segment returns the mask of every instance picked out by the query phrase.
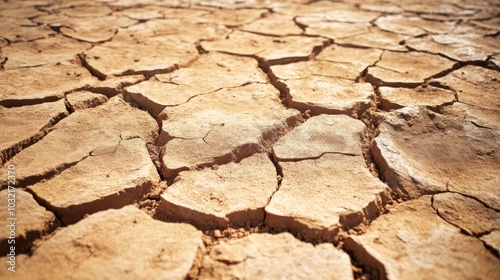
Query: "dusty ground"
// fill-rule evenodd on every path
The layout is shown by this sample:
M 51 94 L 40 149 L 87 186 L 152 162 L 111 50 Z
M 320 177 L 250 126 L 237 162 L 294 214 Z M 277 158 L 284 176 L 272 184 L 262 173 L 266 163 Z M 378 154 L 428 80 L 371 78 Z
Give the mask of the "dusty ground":
M 0 2 L 0 172 L 0 211 L 1 279 L 455 279 L 500 279 L 500 1 L 444 0 L 439 1 L 381 0 L 312 1 L 228 0 L 189 0 L 7 1 Z M 12 236 L 7 225 L 17 218 Z

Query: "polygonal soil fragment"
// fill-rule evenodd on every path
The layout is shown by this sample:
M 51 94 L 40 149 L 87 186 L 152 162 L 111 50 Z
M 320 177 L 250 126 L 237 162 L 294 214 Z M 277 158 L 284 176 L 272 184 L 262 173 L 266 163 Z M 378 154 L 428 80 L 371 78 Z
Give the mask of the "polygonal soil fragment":
M 226 88 L 209 94 L 197 96 L 185 104 L 174 107 L 167 107 L 162 114 L 164 119 L 160 136 L 159 144 L 166 144 L 162 155 L 163 161 L 162 172 L 165 177 L 169 177 L 179 172 L 196 166 L 228 163 L 246 157 L 270 147 L 275 140 L 285 133 L 301 119 L 298 111 L 281 107 L 278 97 L 279 93 L 275 88 L 268 84 L 250 84 L 245 86 L 233 88 Z
M 43 7 L 41 8 L 45 11 L 52 12 L 54 13 L 67 11 L 67 9 L 73 9 L 71 8 L 86 10 L 86 9 L 90 9 L 90 7 L 95 7 L 96 3 L 98 5 L 103 2 L 108 2 L 105 0 L 94 1 L 97 2 L 93 5 L 89 5 L 89 3 L 83 0 L 60 1 L 52 1 L 48 0 L 44 2 L 46 3 L 40 3 Z M 104 10 L 107 14 L 108 11 L 105 7 Z M 32 2 L 40 2 L 37 0 L 33 0 L 35 1 L 29 1 Z
M 352 3 L 348 3 L 325 1 L 317 1 L 313 2 L 300 4 L 287 4 L 276 8 L 273 10 L 283 13 L 296 16 L 307 17 L 316 17 L 321 20 L 333 22 L 360 23 L 368 23 L 377 18 L 379 14 L 374 12 L 359 10 Z
M 391 32 L 383 31 L 378 28 L 374 27 L 370 27 L 368 31 L 364 33 L 357 35 L 344 38 L 338 38 L 335 43 L 343 45 L 348 45 L 364 47 L 375 48 L 394 51 L 407 51 L 406 47 L 399 43 L 410 37 L 408 35 L 396 34 Z
M 224 38 L 231 33 L 231 30 L 222 25 L 214 23 L 200 24 L 202 23 L 193 23 L 194 20 L 186 21 L 178 19 L 158 19 L 156 20 L 149 20 L 143 23 L 137 24 L 125 29 L 121 29 L 113 39 L 113 41 L 128 41 L 133 40 L 137 42 L 143 42 L 155 37 L 161 37 L 165 40 L 193 44 L 201 40 L 211 40 Z
M 335 2 L 321 0 L 319 1 L 310 2 L 304 1 L 294 1 L 289 3 L 278 5 L 274 8 L 273 7 L 273 11 L 284 14 L 290 15 L 311 16 L 320 17 L 324 15 L 329 11 L 344 10 L 348 10 L 354 8 L 354 5 L 349 3 Z
M 35 7 L 23 6 L 12 6 L 7 9 L 2 7 L 0 11 L 0 17 L 17 18 L 21 19 L 23 18 L 27 18 L 34 17 L 46 14 Z M 11 3 L 6 4 L 5 2 L 5 5 L 13 5 L 15 4 Z
M 126 7 L 125 9 L 112 13 L 115 15 L 122 15 L 138 20 L 142 22 L 155 19 L 179 19 L 184 21 L 187 23 L 194 22 L 203 15 L 209 13 L 206 10 L 190 9 L 183 7 L 182 9 L 179 7 L 187 5 L 182 3 L 181 4 L 178 0 L 175 4 L 174 1 L 168 1 L 168 4 L 176 6 L 178 8 L 171 8 L 163 6 L 158 6 L 154 4 L 159 4 L 155 1 L 151 1 L 153 5 L 144 5 L 133 7 Z M 120 6 L 120 2 L 125 6 L 128 6 L 128 3 L 123 3 L 123 1 L 113 3 L 110 3 L 110 5 L 116 5 Z M 130 3 L 136 4 L 132 0 Z
M 333 114 L 346 114 L 356 116 L 361 115 L 368 107 L 373 90 L 371 85 L 366 83 L 355 83 L 354 80 L 370 65 L 374 64 L 379 58 L 382 51 L 374 49 L 346 48 L 338 46 L 333 46 L 327 48 L 318 55 L 315 60 L 272 66 L 271 69 L 273 74 L 288 90 L 286 101 L 290 107 L 303 111 L 308 110 L 315 115 L 324 113 Z M 360 57 L 358 61 L 352 62 L 352 56 Z
M 277 184 L 275 167 L 269 159 L 266 154 L 261 153 L 244 159 L 239 164 L 231 163 L 211 168 L 206 168 L 200 171 L 184 171 L 179 174 L 174 184 L 167 189 L 162 196 L 161 203 L 157 211 L 162 215 L 166 215 L 175 219 L 189 222 L 204 228 L 225 228 L 230 224 L 234 226 L 256 225 L 264 220 L 264 208 L 267 204 L 270 197 L 276 189 Z
M 28 42 L 22 42 L 8 45 L 2 48 L 2 51 L 8 59 L 4 66 L 5 69 L 13 69 L 23 67 L 30 67 L 44 65 L 53 65 L 74 59 L 75 59 L 77 54 L 82 52 L 91 47 L 91 45 L 87 43 L 81 42 L 61 36 L 52 37 Z
M 2 24 L 0 27 L 0 33 L 4 39 L 8 39 L 8 41 L 12 43 L 17 42 L 23 42 L 46 38 L 51 35 L 55 35 L 55 32 L 47 26 L 41 25 L 42 26 L 30 25 L 26 25 L 20 22 L 19 23 L 19 19 L 11 18 L 2 18 Z
M 200 93 L 205 93 L 224 88 L 235 87 L 254 82 L 266 83 L 266 75 L 258 68 L 258 64 L 254 59 L 229 55 L 218 53 L 210 53 L 202 56 L 187 68 L 183 68 L 168 74 L 162 74 L 156 75 L 157 79 L 163 82 L 167 82 L 180 85 L 185 85 L 197 90 Z
M 267 234 L 255 234 L 236 240 L 232 240 L 215 246 L 204 260 L 204 265 L 199 276 L 200 279 L 310 279 L 353 279 L 349 256 L 327 243 L 314 246 L 297 240 L 288 232 L 275 235 Z
M 237 9 L 250 8 L 254 8 L 258 9 L 267 8 L 270 4 L 269 2 L 260 0 L 245 1 L 235 0 L 228 0 L 224 1 L 216 0 L 192 0 L 191 3 L 201 6 L 205 9 L 226 8 Z
M 290 132 L 275 143 L 273 147 L 273 156 L 278 161 L 297 161 L 307 159 L 316 159 L 328 153 L 345 155 L 350 156 L 361 156 L 361 142 L 365 128 L 362 122 L 353 119 L 342 115 L 337 116 L 323 115 L 318 115 L 310 118 L 304 123 Z
M 381 15 L 378 13 L 368 11 L 356 10 L 355 9 L 349 10 L 342 10 L 338 10 L 330 11 L 326 13 L 322 17 L 322 18 L 333 21 L 345 22 L 358 23 L 367 23 L 371 22 Z
M 301 61 L 293 63 L 271 66 L 270 68 L 274 77 L 284 82 L 295 79 L 304 79 L 313 76 L 337 78 L 348 79 L 354 81 L 359 74 L 358 67 L 341 63 L 337 63 L 325 60 L 314 59 L 316 60 Z
M 275 37 L 259 35 L 240 31 L 235 31 L 229 35 L 224 39 L 212 41 L 202 41 L 201 46 L 208 51 L 218 51 L 235 54 L 250 56 L 254 55 L 265 60 L 271 65 L 294 61 L 307 60 L 311 55 L 314 49 L 321 49 L 329 40 L 322 38 L 295 36 Z
M 104 4 L 100 3 L 91 3 L 94 5 L 81 5 L 75 6 L 71 5 L 68 9 L 64 9 L 58 10 L 62 13 L 73 18 L 84 17 L 89 17 L 95 19 L 99 19 L 104 17 L 112 13 L 113 11 L 111 8 Z M 106 1 L 99 1 L 102 2 L 108 2 Z M 86 4 L 85 2 L 81 4 Z
M 296 78 L 306 78 L 312 75 L 340 78 L 354 80 L 369 66 L 374 64 L 380 57 L 382 51 L 375 49 L 349 48 L 338 46 L 330 46 L 322 51 L 314 60 L 293 63 L 282 65 L 277 65 L 270 67 L 273 73 L 278 79 L 286 80 Z M 354 62 L 351 57 L 358 57 Z
M 73 278 L 77 279 L 92 278 L 149 279 L 158 277 L 162 279 L 183 279 L 196 275 L 196 271 L 190 271 L 194 263 L 198 262 L 199 254 L 203 247 L 201 239 L 202 234 L 192 226 L 185 224 L 174 224 L 155 221 L 138 209 L 130 206 L 117 210 L 113 210 L 97 213 L 76 224 L 63 229 L 35 249 L 33 256 L 21 256 L 16 259 L 19 267 L 15 275 L 21 279 L 32 279 L 35 271 L 38 279 L 66 279 Z M 1 269 L 0 276 L 4 277 L 11 272 L 6 269 Z
M 383 52 L 377 49 L 356 48 L 337 46 L 331 46 L 322 51 L 316 58 L 318 60 L 324 60 L 336 63 L 344 63 L 349 65 L 349 67 L 357 68 L 359 72 L 368 66 L 373 64 L 379 60 Z M 355 61 L 352 57 L 356 57 Z
M 317 35 L 327 37 L 332 39 L 336 39 L 350 37 L 357 35 L 363 34 L 369 32 L 369 28 L 371 24 L 363 22 L 349 23 L 351 22 L 343 22 L 329 21 L 321 18 L 315 17 L 299 17 L 295 19 L 299 23 L 305 26 L 306 34 L 313 35 Z
M 168 74 L 159 74 L 155 76 L 159 81 L 151 80 L 140 83 L 126 88 L 125 95 L 131 98 L 143 107 L 147 109 L 155 118 L 167 107 L 176 106 L 187 102 L 197 95 L 204 94 L 224 88 L 237 87 L 249 83 L 266 83 L 266 76 L 258 67 L 257 63 L 254 59 L 216 53 L 210 53 L 201 57 L 187 68 L 183 68 Z
M 32 19 L 32 23 L 40 25 L 45 25 L 53 29 L 57 30 L 57 29 L 62 27 L 62 26 L 65 22 L 70 20 L 70 17 L 62 13 L 51 13 L 53 14 L 42 15 Z
M 0 117 L 2 120 L 2 129 L 8 129 L 8 133 L 4 133 L 0 134 L 0 165 L 2 165 L 13 156 L 26 147 L 36 142 L 46 135 L 55 124 L 68 115 L 63 99 L 56 102 L 44 103 L 37 105 L 8 108 L 0 107 Z
M 84 159 L 60 173 L 54 178 L 29 187 L 27 188 L 43 201 L 46 206 L 57 214 L 65 224 L 72 224 L 83 218 L 87 214 L 91 214 L 105 209 L 122 207 L 139 199 L 150 190 L 153 185 L 159 182 L 160 178 L 146 148 L 146 143 L 141 139 L 121 139 L 117 142 L 112 142 L 93 151 Z
M 353 254 L 354 258 L 374 275 L 376 279 L 412 279 L 416 277 L 420 279 L 496 279 L 500 277 L 500 269 L 498 265 L 498 259 L 490 253 L 478 239 L 461 234 L 459 229 L 449 224 L 438 216 L 432 208 L 429 195 L 416 200 L 405 202 L 371 223 L 368 232 L 363 235 L 349 237 L 344 244 L 345 248 Z
M 155 37 L 142 41 L 136 42 L 132 40 L 126 41 L 110 41 L 84 52 L 84 59 L 94 73 L 102 78 L 111 75 L 119 75 L 140 74 L 168 72 L 197 58 L 197 51 L 194 45 L 166 39 L 161 37 Z
M 441 217 L 450 223 L 460 228 L 469 234 L 477 236 L 500 228 L 500 214 L 494 210 L 486 207 L 480 202 L 474 199 L 455 193 L 441 193 L 433 196 L 432 205 L 439 215 Z
M 500 156 L 498 152 L 500 148 L 500 134 L 498 130 L 482 128 L 462 118 L 438 114 L 419 107 L 406 107 L 383 115 L 385 119 L 380 126 L 380 135 L 375 138 L 371 148 L 374 159 L 378 166 L 382 177 L 394 191 L 405 198 L 416 198 L 424 194 L 442 192 L 447 190 L 459 192 L 474 197 L 494 209 L 500 209 L 500 191 L 497 187 L 500 183 L 500 178 L 497 171 L 500 167 Z
M 431 13 L 427 14 L 420 14 L 420 17 L 424 19 L 442 21 L 448 21 L 452 20 L 459 21 L 457 24 L 457 28 L 453 31 L 459 31 L 458 28 L 460 25 L 464 25 L 472 26 L 476 20 L 481 21 L 487 20 L 495 17 L 492 6 L 489 7 L 485 9 L 485 7 L 479 8 L 484 10 L 479 10 L 475 11 L 471 10 L 463 10 L 465 13 L 462 15 L 456 14 L 458 15 L 451 15 L 435 14 Z M 464 2 L 461 3 L 457 2 L 456 5 L 463 5 Z M 478 33 L 481 29 L 477 29 Z M 471 8 L 474 9 L 476 8 Z
M 417 85 L 423 83 L 425 79 L 429 78 L 435 75 L 451 69 L 455 64 L 455 63 L 447 59 L 437 56 L 424 53 L 412 52 L 403 53 L 399 52 L 386 51 L 382 55 L 381 60 L 374 66 L 368 68 L 367 79 L 374 84 L 379 85 L 399 86 L 404 85 Z
M 421 37 L 417 38 L 412 38 L 406 41 L 406 45 L 410 48 L 418 51 L 434 53 L 435 54 L 440 54 L 455 60 L 462 61 L 485 61 L 494 51 L 488 48 L 482 48 L 479 46 L 454 42 L 439 42 L 436 38 L 443 37 L 434 35 L 434 36 Z
M 44 66 L 0 71 L 0 104 L 4 106 L 17 106 L 34 104 L 46 101 L 54 101 L 63 98 L 66 92 L 84 87 L 96 81 L 85 68 L 79 65 L 67 62 L 51 66 Z
M 287 80 L 283 82 L 289 90 L 289 94 L 285 100 L 290 107 L 303 111 L 309 110 L 313 115 L 324 114 L 344 114 L 356 117 L 361 115 L 369 107 L 370 97 L 373 93 L 373 87 L 368 83 L 358 83 L 343 79 L 318 76 L 312 76 L 308 78 Z
M 137 20 L 144 21 L 155 19 L 159 19 L 164 18 L 165 15 L 160 11 L 160 7 L 158 6 L 141 6 L 137 7 L 133 7 L 114 12 L 113 15 L 121 16 L 125 16 L 129 18 Z M 178 10 L 182 10 L 184 9 L 180 9 Z
M 476 66 L 466 66 L 458 69 L 444 77 L 434 80 L 430 83 L 436 83 L 451 89 L 457 93 L 459 102 L 492 110 L 500 111 L 500 98 L 497 97 L 500 90 L 500 73 L 497 71 Z
M 458 54 L 463 55 L 460 57 L 464 60 L 485 60 L 485 55 L 492 55 L 498 53 L 498 40 L 493 36 L 488 36 L 480 34 L 477 29 L 471 30 L 467 29 L 461 34 L 447 34 L 435 35 L 432 37 L 433 41 L 434 41 L 442 45 L 448 45 L 457 49 Z M 472 53 L 474 52 L 478 53 L 475 55 Z
M 430 86 L 420 86 L 416 88 L 403 88 L 385 87 L 379 87 L 380 94 L 381 106 L 383 110 L 399 109 L 399 108 L 413 105 L 435 107 L 453 103 L 455 101 L 455 93 L 452 91 Z
M 117 32 L 119 27 L 127 27 L 138 22 L 127 17 L 107 16 L 102 17 L 82 18 L 72 17 L 68 20 L 64 22 L 64 24 L 60 29 L 61 33 L 69 37 L 88 42 L 95 43 L 107 41 L 113 38 L 113 37 Z
M 230 11 L 219 9 L 220 10 L 215 10 L 209 13 L 206 13 L 199 17 L 195 19 L 198 22 L 215 22 L 223 25 L 232 27 L 250 23 L 261 17 L 267 10 L 265 9 L 239 9 Z
M 22 190 L 5 189 L 0 192 L 1 198 L 0 205 L 4 210 L 0 212 L 0 217 L 7 225 L 0 233 L 0 253 L 4 256 L 10 252 L 10 246 L 15 246 L 17 254 L 27 250 L 35 239 L 39 238 L 43 235 L 49 233 L 57 226 L 58 222 L 54 214 L 48 211 L 34 200 L 32 195 Z M 15 202 L 14 211 L 6 211 L 9 209 L 8 204 L 10 199 Z M 15 239 L 15 243 L 11 242 Z
M 434 3 L 430 5 L 427 3 L 409 3 L 402 8 L 408 12 L 427 14 L 431 14 L 454 15 L 467 15 L 475 13 L 473 10 L 469 10 L 461 8 L 457 5 L 454 5 L 450 3 Z
M 162 82 L 153 80 L 148 80 L 126 88 L 124 92 L 124 95 L 132 99 L 137 103 L 144 108 L 146 108 L 151 115 L 156 118 L 166 107 L 176 106 L 187 102 L 192 98 L 200 94 L 205 93 L 205 90 L 196 90 L 197 83 L 188 83 L 196 87 L 192 87 L 187 85 L 166 82 Z M 195 76 L 191 79 L 195 80 L 198 78 L 204 79 L 204 77 Z
M 260 19 L 258 19 L 248 24 L 241 27 L 242 30 L 257 33 L 269 35 L 280 36 L 295 35 L 299 35 L 302 33 L 302 29 L 294 23 L 293 16 L 289 16 L 275 13 L 272 13 Z
M 365 221 L 375 218 L 382 210 L 387 198 L 385 192 L 388 187 L 370 174 L 362 156 L 361 139 L 365 127 L 362 122 L 345 116 L 322 116 L 312 117 L 303 124 L 279 140 L 273 147 L 275 157 L 279 162 L 284 176 L 279 189 L 273 196 L 269 204 L 266 208 L 266 222 L 270 227 L 291 231 L 307 239 L 334 240 L 341 226 L 348 228 L 354 227 Z
M 79 91 L 77 92 L 70 93 L 66 95 L 66 99 L 73 111 L 89 108 L 92 108 L 103 104 L 109 100 L 105 95 L 93 93 L 88 91 Z
M 408 35 L 414 36 L 414 37 L 423 35 L 427 33 L 447 33 L 452 31 L 455 26 L 455 22 L 445 22 L 425 20 L 418 17 L 413 17 L 401 15 L 389 15 L 382 17 L 378 18 L 374 23 L 381 29 L 386 31 Z
M 9 162 L 24 167 L 16 174 L 19 186 L 25 186 L 35 183 L 44 178 L 52 176 L 84 159 L 92 154 L 97 152 L 104 147 L 117 146 L 121 139 L 139 137 L 147 141 L 152 141 L 153 134 L 157 132 L 157 123 L 145 112 L 131 107 L 120 98 L 115 97 L 103 105 L 90 109 L 77 111 L 54 126 L 53 130 L 37 143 L 25 149 L 12 158 Z M 4 166 L 1 172 L 7 172 Z M 5 179 L 0 179 L 3 185 Z
M 402 9 L 393 3 L 381 3 L 377 2 L 376 4 L 361 4 L 359 7 L 360 9 L 377 12 L 392 14 L 402 13 L 404 9 Z

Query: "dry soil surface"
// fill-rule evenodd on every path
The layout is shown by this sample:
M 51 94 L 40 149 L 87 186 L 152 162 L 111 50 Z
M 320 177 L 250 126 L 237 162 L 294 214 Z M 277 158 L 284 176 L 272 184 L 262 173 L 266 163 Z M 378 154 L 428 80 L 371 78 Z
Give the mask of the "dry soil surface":
M 69 0 L 2 0 L 0 10 L 0 279 L 453 279 L 500 279 L 500 2 L 496 0 L 321 0 Z

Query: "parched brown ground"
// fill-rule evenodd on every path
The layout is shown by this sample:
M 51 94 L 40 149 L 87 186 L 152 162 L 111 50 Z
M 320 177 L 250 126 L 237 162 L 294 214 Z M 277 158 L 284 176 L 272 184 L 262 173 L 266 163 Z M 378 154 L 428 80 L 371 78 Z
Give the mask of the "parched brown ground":
M 16 188 L 16 273 L 8 272 L 9 234 L 7 226 L 0 226 L 0 279 L 500 279 L 500 3 L 496 0 L 369 0 L 321 1 L 285 0 L 187 0 L 3 1 L 0 9 L 0 221 L 8 224 L 8 170 L 15 164 Z

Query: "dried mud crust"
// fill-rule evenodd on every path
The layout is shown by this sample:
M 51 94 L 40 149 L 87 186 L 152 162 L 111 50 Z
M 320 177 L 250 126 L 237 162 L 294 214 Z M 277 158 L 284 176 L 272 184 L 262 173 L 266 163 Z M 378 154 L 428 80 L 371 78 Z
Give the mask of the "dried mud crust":
M 151 279 L 500 279 L 500 74 L 499 1 L 416 1 L 204 0 L 114 0 L 84 1 L 41 0 L 0 2 L 0 170 L 1 220 L 8 220 L 8 166 L 16 165 L 16 274 L 7 271 L 10 231 L 0 231 L 0 279 L 81 279 L 94 278 Z

